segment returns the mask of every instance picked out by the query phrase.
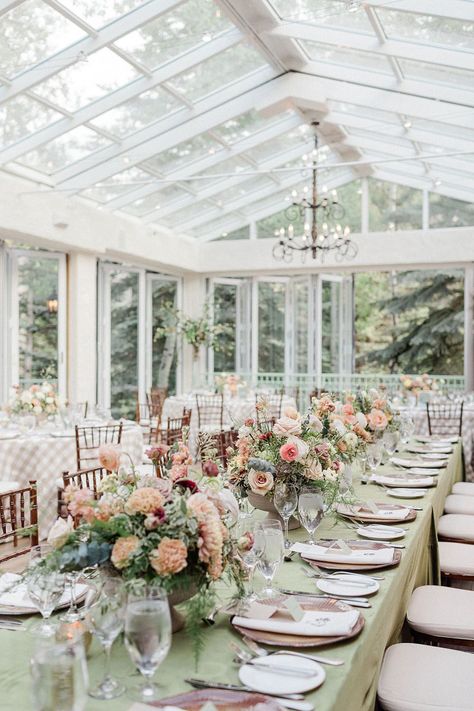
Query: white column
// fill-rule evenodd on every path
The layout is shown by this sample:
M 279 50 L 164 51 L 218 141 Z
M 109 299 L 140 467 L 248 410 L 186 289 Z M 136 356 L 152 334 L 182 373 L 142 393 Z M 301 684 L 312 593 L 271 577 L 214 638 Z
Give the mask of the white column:
M 205 277 L 186 274 L 183 279 L 182 310 L 185 315 L 192 317 L 198 317 L 202 315 L 204 304 L 206 300 L 206 281 Z M 182 386 L 183 392 L 187 392 L 192 389 L 193 371 L 193 366 L 192 347 L 187 344 L 183 338 L 182 349 Z M 199 371 L 204 379 L 206 364 L 206 349 L 202 348 L 201 351 L 199 365 Z
M 468 391 L 474 391 L 474 263 L 465 267 L 464 316 L 464 366 L 465 388 Z
M 72 402 L 80 402 L 87 401 L 93 405 L 96 401 L 97 363 L 97 260 L 94 255 L 79 253 L 70 253 L 68 263 L 68 308 L 67 331 L 68 335 L 67 366 L 68 400 Z

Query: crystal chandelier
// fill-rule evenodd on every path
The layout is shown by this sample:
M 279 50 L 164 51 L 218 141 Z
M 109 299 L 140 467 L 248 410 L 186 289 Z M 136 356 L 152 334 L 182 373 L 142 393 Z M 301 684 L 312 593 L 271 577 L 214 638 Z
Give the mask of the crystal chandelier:
M 312 177 L 311 188 L 305 187 L 302 195 L 299 199 L 296 191 L 292 192 L 293 203 L 284 211 L 289 223 L 288 227 L 275 230 L 275 235 L 278 240 L 273 249 L 273 255 L 275 259 L 288 262 L 292 261 L 294 252 L 300 252 L 303 262 L 309 252 L 314 260 L 320 256 L 322 262 L 326 253 L 334 251 L 336 260 L 340 261 L 345 258 L 352 259 L 357 255 L 357 247 L 350 237 L 350 227 L 340 225 L 345 215 L 344 208 L 339 204 L 336 190 L 332 191 L 330 195 L 325 191 L 322 195 L 318 195 L 317 178 L 318 141 L 316 130 L 318 123 L 314 123 L 314 149 L 312 153 Z M 301 236 L 295 234 L 294 222 L 304 225 Z

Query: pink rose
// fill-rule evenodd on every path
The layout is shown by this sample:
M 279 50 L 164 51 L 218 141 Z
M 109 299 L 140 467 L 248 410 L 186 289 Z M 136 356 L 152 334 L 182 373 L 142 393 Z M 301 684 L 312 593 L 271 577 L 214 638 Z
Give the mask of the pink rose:
M 210 477 L 214 477 L 218 476 L 219 472 L 218 465 L 214 462 L 209 460 L 202 463 L 202 471 L 204 475 Z
M 109 444 L 104 444 L 99 447 L 98 452 L 98 458 L 101 466 L 110 471 L 117 471 L 119 467 L 120 463 L 120 459 L 121 453 L 120 449 L 117 445 Z
M 298 457 L 298 449 L 296 445 L 292 442 L 288 442 L 280 447 L 280 454 L 281 458 L 285 461 L 290 462 L 296 461 Z
M 387 417 L 383 411 L 374 408 L 367 416 L 367 419 L 370 429 L 375 430 L 380 429 L 384 429 L 387 427 L 388 423 Z
M 172 482 L 175 482 L 180 479 L 187 478 L 188 476 L 188 468 L 186 464 L 180 464 L 174 463 L 169 471 L 169 477 Z
M 291 435 L 297 435 L 301 433 L 301 424 L 300 420 L 296 420 L 290 417 L 284 416 L 277 420 L 273 428 L 273 433 L 277 436 L 283 437 L 287 437 Z
M 263 495 L 269 491 L 273 488 L 274 482 L 273 475 L 268 472 L 250 470 L 248 476 L 248 480 L 251 491 L 256 494 Z

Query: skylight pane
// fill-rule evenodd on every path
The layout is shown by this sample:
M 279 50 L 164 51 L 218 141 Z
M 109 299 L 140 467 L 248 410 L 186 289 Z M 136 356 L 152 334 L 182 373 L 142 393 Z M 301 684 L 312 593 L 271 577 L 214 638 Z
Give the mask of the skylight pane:
M 148 68 L 153 69 L 201 44 L 234 26 L 218 10 L 217 5 L 211 0 L 190 0 L 181 4 L 151 22 L 118 40 L 116 45 L 129 53 Z
M 284 152 L 301 144 L 302 154 L 306 148 L 305 142 L 309 139 L 310 130 L 307 125 L 303 125 L 286 134 L 265 142 L 248 151 L 246 154 L 255 160 L 260 161 Z
M 460 138 L 474 142 L 474 127 L 472 129 L 443 122 L 428 119 L 412 118 L 411 119 L 413 129 L 418 129 L 452 136 L 456 138 Z M 448 115 L 445 119 L 449 119 Z
M 199 172 L 198 176 L 194 176 L 193 179 L 186 180 L 186 186 L 192 190 L 198 192 L 206 189 L 221 182 L 229 179 L 247 169 L 251 169 L 249 165 L 243 161 L 236 158 L 223 160 L 211 168 L 206 169 L 205 171 Z
M 147 160 L 147 164 L 154 169 L 159 171 L 168 172 L 176 169 L 185 164 L 204 156 L 214 153 L 221 148 L 219 144 L 205 134 L 197 136 L 190 140 L 181 143 L 167 150 L 162 152 Z
M 4 148 L 8 145 L 12 144 L 57 120 L 63 118 L 61 114 L 23 95 L 19 95 L 0 105 L 0 147 Z
M 130 214 L 137 216 L 142 216 L 148 213 L 165 207 L 169 207 L 171 203 L 176 202 L 182 199 L 191 197 L 188 192 L 174 185 L 169 186 L 158 190 L 147 196 L 136 200 L 128 205 L 124 206 L 122 210 Z M 159 187 L 160 184 L 158 179 L 157 186 Z
M 104 48 L 58 73 L 35 87 L 34 92 L 38 95 L 69 111 L 74 111 L 96 100 L 132 80 L 137 76 L 137 71 L 108 48 Z
M 226 189 L 221 193 L 214 194 L 213 198 L 217 203 L 223 204 L 226 202 L 232 202 L 241 198 L 247 195 L 252 195 L 268 188 L 273 188 L 278 189 L 278 187 L 273 181 L 266 177 L 254 177 L 249 180 L 243 182 L 232 189 L 232 195 L 229 197 L 229 193 Z
M 177 213 L 169 217 L 165 218 L 164 222 L 168 225 L 176 224 L 177 226 L 195 218 L 199 215 L 203 215 L 209 212 L 212 216 L 215 213 L 220 212 L 219 208 L 214 204 L 204 200 L 200 202 L 194 203 L 188 207 L 180 209 Z
M 271 4 L 282 19 L 303 22 L 310 22 L 315 24 L 343 28 L 373 35 L 373 29 L 363 8 L 353 12 L 348 12 L 348 5 L 346 0 L 271 0 Z
M 447 84 L 469 90 L 474 91 L 474 72 L 457 68 L 437 64 L 403 59 L 399 59 L 398 61 L 403 74 L 405 78 L 410 79 L 432 82 L 442 84 Z
M 375 53 L 350 49 L 345 47 L 329 45 L 323 43 L 308 41 L 301 42 L 305 50 L 311 59 L 316 62 L 322 62 L 339 65 L 352 68 L 365 69 L 379 73 L 389 74 L 393 74 L 389 61 L 385 58 Z
M 371 120 L 390 123 L 400 124 L 400 120 L 397 114 L 371 107 L 362 106 L 346 102 L 329 100 L 328 105 L 330 109 L 339 112 L 350 114 Z
M 183 104 L 166 92 L 157 88 L 145 92 L 99 116 L 93 120 L 92 124 L 120 138 L 124 137 L 146 126 L 183 107 Z
M 381 7 L 377 7 L 376 11 L 387 37 L 393 39 L 403 39 L 422 43 L 453 46 L 457 49 L 471 49 L 474 42 L 474 23 L 470 21 L 453 19 L 431 15 L 400 11 Z
M 97 183 L 94 187 L 83 191 L 81 194 L 94 200 L 99 202 L 104 203 L 150 182 L 154 180 L 154 176 L 136 167 L 132 167 L 112 176 L 105 181 Z
M 383 143 L 387 143 L 397 145 L 404 148 L 409 152 L 413 151 L 413 144 L 411 140 L 399 136 L 395 136 L 385 133 L 382 134 L 373 129 L 357 129 L 347 128 L 349 135 L 355 137 L 362 137 L 371 139 L 375 141 L 379 140 Z
M 231 144 L 248 137 L 254 134 L 260 130 L 269 126 L 291 115 L 289 111 L 278 115 L 270 119 L 258 114 L 256 111 L 252 110 L 232 119 L 212 130 L 228 143 Z
M 132 10 L 142 4 L 145 0 L 103 0 L 99 2 L 96 0 L 61 0 L 61 4 L 93 27 L 98 29 Z
M 221 88 L 266 65 L 262 56 L 255 49 L 242 44 L 228 49 L 193 67 L 189 70 L 173 78 L 168 83 L 173 89 L 183 95 L 187 100 L 196 101 L 217 89 Z
M 21 157 L 17 162 L 47 174 L 51 174 L 67 165 L 83 158 L 93 152 L 107 146 L 110 142 L 87 127 L 81 126 L 59 136 L 42 147 L 28 153 Z
M 1 33 L 2 37 L 0 45 L 0 73 L 10 78 L 19 73 L 44 60 L 85 36 L 84 31 L 57 12 L 41 0 L 26 0 L 11 10 L 0 18 Z

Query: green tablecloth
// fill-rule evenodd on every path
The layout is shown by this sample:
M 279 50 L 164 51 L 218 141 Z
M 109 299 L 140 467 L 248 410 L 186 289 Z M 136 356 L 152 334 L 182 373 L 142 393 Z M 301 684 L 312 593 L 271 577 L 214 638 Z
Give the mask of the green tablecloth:
M 414 588 L 420 585 L 437 581 L 439 576 L 437 555 L 435 523 L 443 511 L 444 501 L 454 482 L 462 479 L 462 445 L 457 444 L 446 469 L 439 475 L 437 487 L 430 490 L 424 498 L 415 500 L 415 504 L 423 507 L 414 522 L 406 524 L 408 531 L 403 541 L 406 545 L 399 566 L 383 572 L 385 579 L 381 582 L 378 594 L 371 599 L 372 609 L 362 610 L 366 621 L 363 631 L 355 640 L 317 650 L 320 654 L 345 659 L 345 665 L 337 668 L 325 667 L 327 678 L 322 687 L 306 697 L 314 702 L 317 711 L 367 711 L 374 708 L 378 673 L 385 648 L 400 639 L 408 602 Z M 172 650 L 155 677 L 165 697 L 189 688 L 183 681 L 184 676 L 192 675 L 214 680 L 238 683 L 237 670 L 233 663 L 229 642 L 240 638 L 231 629 L 227 618 L 220 616 L 216 625 L 206 631 L 206 641 L 197 672 L 194 668 L 188 640 L 184 632 L 174 635 Z M 28 632 L 0 631 L 0 709 L 7 711 L 28 711 L 31 707 L 29 661 L 34 640 Z M 283 564 L 275 584 L 299 590 L 315 591 L 314 583 L 304 576 L 298 561 Z M 116 643 L 113 652 L 113 672 L 129 685 L 133 685 L 138 679 L 123 645 Z M 320 526 L 319 535 L 343 538 L 354 538 L 354 533 L 343 523 L 328 518 Z M 91 699 L 86 706 L 87 711 L 126 711 L 133 702 L 125 696 L 114 701 L 100 702 Z M 357 497 L 381 502 L 395 499 L 387 497 L 382 488 L 355 483 Z M 94 642 L 89 667 L 91 682 L 97 680 L 102 670 L 102 658 L 99 647 Z M 294 540 L 303 539 L 306 533 L 301 529 L 292 533 Z M 389 472 L 391 467 L 385 465 L 382 470 Z

